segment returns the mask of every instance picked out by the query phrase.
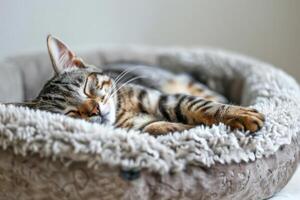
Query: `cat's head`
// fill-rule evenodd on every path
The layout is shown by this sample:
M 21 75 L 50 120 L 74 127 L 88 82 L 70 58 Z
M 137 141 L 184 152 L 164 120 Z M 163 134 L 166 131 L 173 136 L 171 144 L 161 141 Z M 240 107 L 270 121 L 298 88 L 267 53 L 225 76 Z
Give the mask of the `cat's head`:
M 68 46 L 58 39 L 48 35 L 47 42 L 48 50 L 52 63 L 55 74 L 54 77 L 45 84 L 38 97 L 34 101 L 27 104 L 29 107 L 62 114 L 77 118 L 85 119 L 92 122 L 112 124 L 115 120 L 116 104 L 116 95 L 112 95 L 115 87 L 115 83 L 113 79 L 105 74 L 98 68 L 86 64 L 71 51 Z

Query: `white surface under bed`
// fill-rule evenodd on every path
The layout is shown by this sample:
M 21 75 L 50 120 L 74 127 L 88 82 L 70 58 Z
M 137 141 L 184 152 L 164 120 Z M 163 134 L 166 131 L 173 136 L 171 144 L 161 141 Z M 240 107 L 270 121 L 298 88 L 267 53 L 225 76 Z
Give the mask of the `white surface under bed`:
M 282 191 L 275 195 L 271 200 L 300 200 L 300 170 L 298 167 L 298 169 L 294 175 L 291 180 L 282 190 Z

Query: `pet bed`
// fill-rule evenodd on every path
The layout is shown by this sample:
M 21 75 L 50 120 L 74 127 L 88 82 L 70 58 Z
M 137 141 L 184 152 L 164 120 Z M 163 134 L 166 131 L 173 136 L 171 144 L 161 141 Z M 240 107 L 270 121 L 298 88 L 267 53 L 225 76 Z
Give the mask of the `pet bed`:
M 12 200 L 55 199 L 70 199 L 74 200 L 87 199 L 206 199 L 264 199 L 270 197 L 284 187 L 295 171 L 300 157 L 299 111 L 300 94 L 299 87 L 295 80 L 280 70 L 268 64 L 240 55 L 219 50 L 203 49 L 195 49 L 127 47 L 112 47 L 98 50 L 91 53 L 81 54 L 86 61 L 97 66 L 104 66 L 116 63 L 128 63 L 154 65 L 177 72 L 187 72 L 213 89 L 225 95 L 231 102 L 255 108 L 266 115 L 265 126 L 255 134 L 229 130 L 225 125 L 211 126 L 200 126 L 184 132 L 155 137 L 134 131 L 127 131 L 74 119 L 60 115 L 10 106 L 0 105 L 0 199 Z M 0 92 L 1 102 L 21 101 L 35 97 L 51 73 L 50 60 L 46 54 L 19 56 L 7 59 L 0 64 Z

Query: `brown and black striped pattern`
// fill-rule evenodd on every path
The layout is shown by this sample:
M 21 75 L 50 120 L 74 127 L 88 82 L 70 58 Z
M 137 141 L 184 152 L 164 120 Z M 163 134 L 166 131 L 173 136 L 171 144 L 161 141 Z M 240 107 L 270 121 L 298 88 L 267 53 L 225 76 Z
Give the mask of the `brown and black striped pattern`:
M 17 105 L 59 113 L 97 123 L 108 124 L 118 127 L 139 130 L 156 135 L 177 131 L 182 131 L 201 124 L 210 126 L 214 124 L 223 123 L 234 129 L 248 130 L 251 132 L 255 132 L 263 126 L 264 116 L 256 110 L 249 108 L 226 104 L 226 99 L 207 88 L 187 75 L 177 75 L 162 69 L 150 67 L 144 67 L 137 70 L 136 66 L 128 69 L 122 70 L 110 68 L 102 69 L 87 65 L 79 58 L 61 41 L 53 37 L 49 36 L 47 42 L 50 55 L 55 73 L 55 76 L 49 81 L 45 85 L 37 98 L 32 101 Z M 143 79 L 144 81 L 137 82 L 137 80 L 147 75 L 147 79 Z M 131 77 L 130 81 L 125 77 Z
M 122 127 L 139 129 L 156 134 L 160 134 L 167 133 L 171 131 L 180 131 L 191 128 L 199 124 L 210 125 L 217 124 L 221 122 L 234 128 L 255 132 L 263 126 L 264 116 L 253 109 L 219 103 L 206 98 L 184 94 L 167 94 L 149 89 L 144 87 L 132 85 L 129 85 L 120 91 L 118 101 L 120 101 L 117 111 L 116 126 Z

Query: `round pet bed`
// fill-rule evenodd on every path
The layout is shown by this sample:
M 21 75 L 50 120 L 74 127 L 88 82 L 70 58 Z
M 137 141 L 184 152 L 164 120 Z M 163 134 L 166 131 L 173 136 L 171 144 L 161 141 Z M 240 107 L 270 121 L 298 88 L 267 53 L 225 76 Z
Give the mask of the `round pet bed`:
M 159 49 L 136 47 L 113 48 L 102 48 L 92 53 L 81 54 L 86 61 L 97 66 L 107 66 L 115 63 L 132 64 L 142 64 L 158 66 L 177 72 L 187 72 L 213 89 L 223 94 L 233 103 L 253 107 L 266 115 L 265 126 L 255 134 L 229 130 L 225 125 L 211 126 L 199 126 L 188 131 L 161 136 L 156 138 L 147 134 L 94 124 L 60 115 L 10 106 L 0 105 L 0 199 L 12 200 L 55 199 L 85 200 L 90 199 L 204 199 L 264 199 L 270 197 L 284 187 L 294 173 L 300 158 L 300 104 L 300 94 L 299 87 L 295 80 L 280 70 L 268 64 L 243 56 L 218 50 L 198 49 Z M 46 53 L 9 58 L 0 64 L 0 102 L 22 101 L 34 97 L 51 74 L 51 63 Z

